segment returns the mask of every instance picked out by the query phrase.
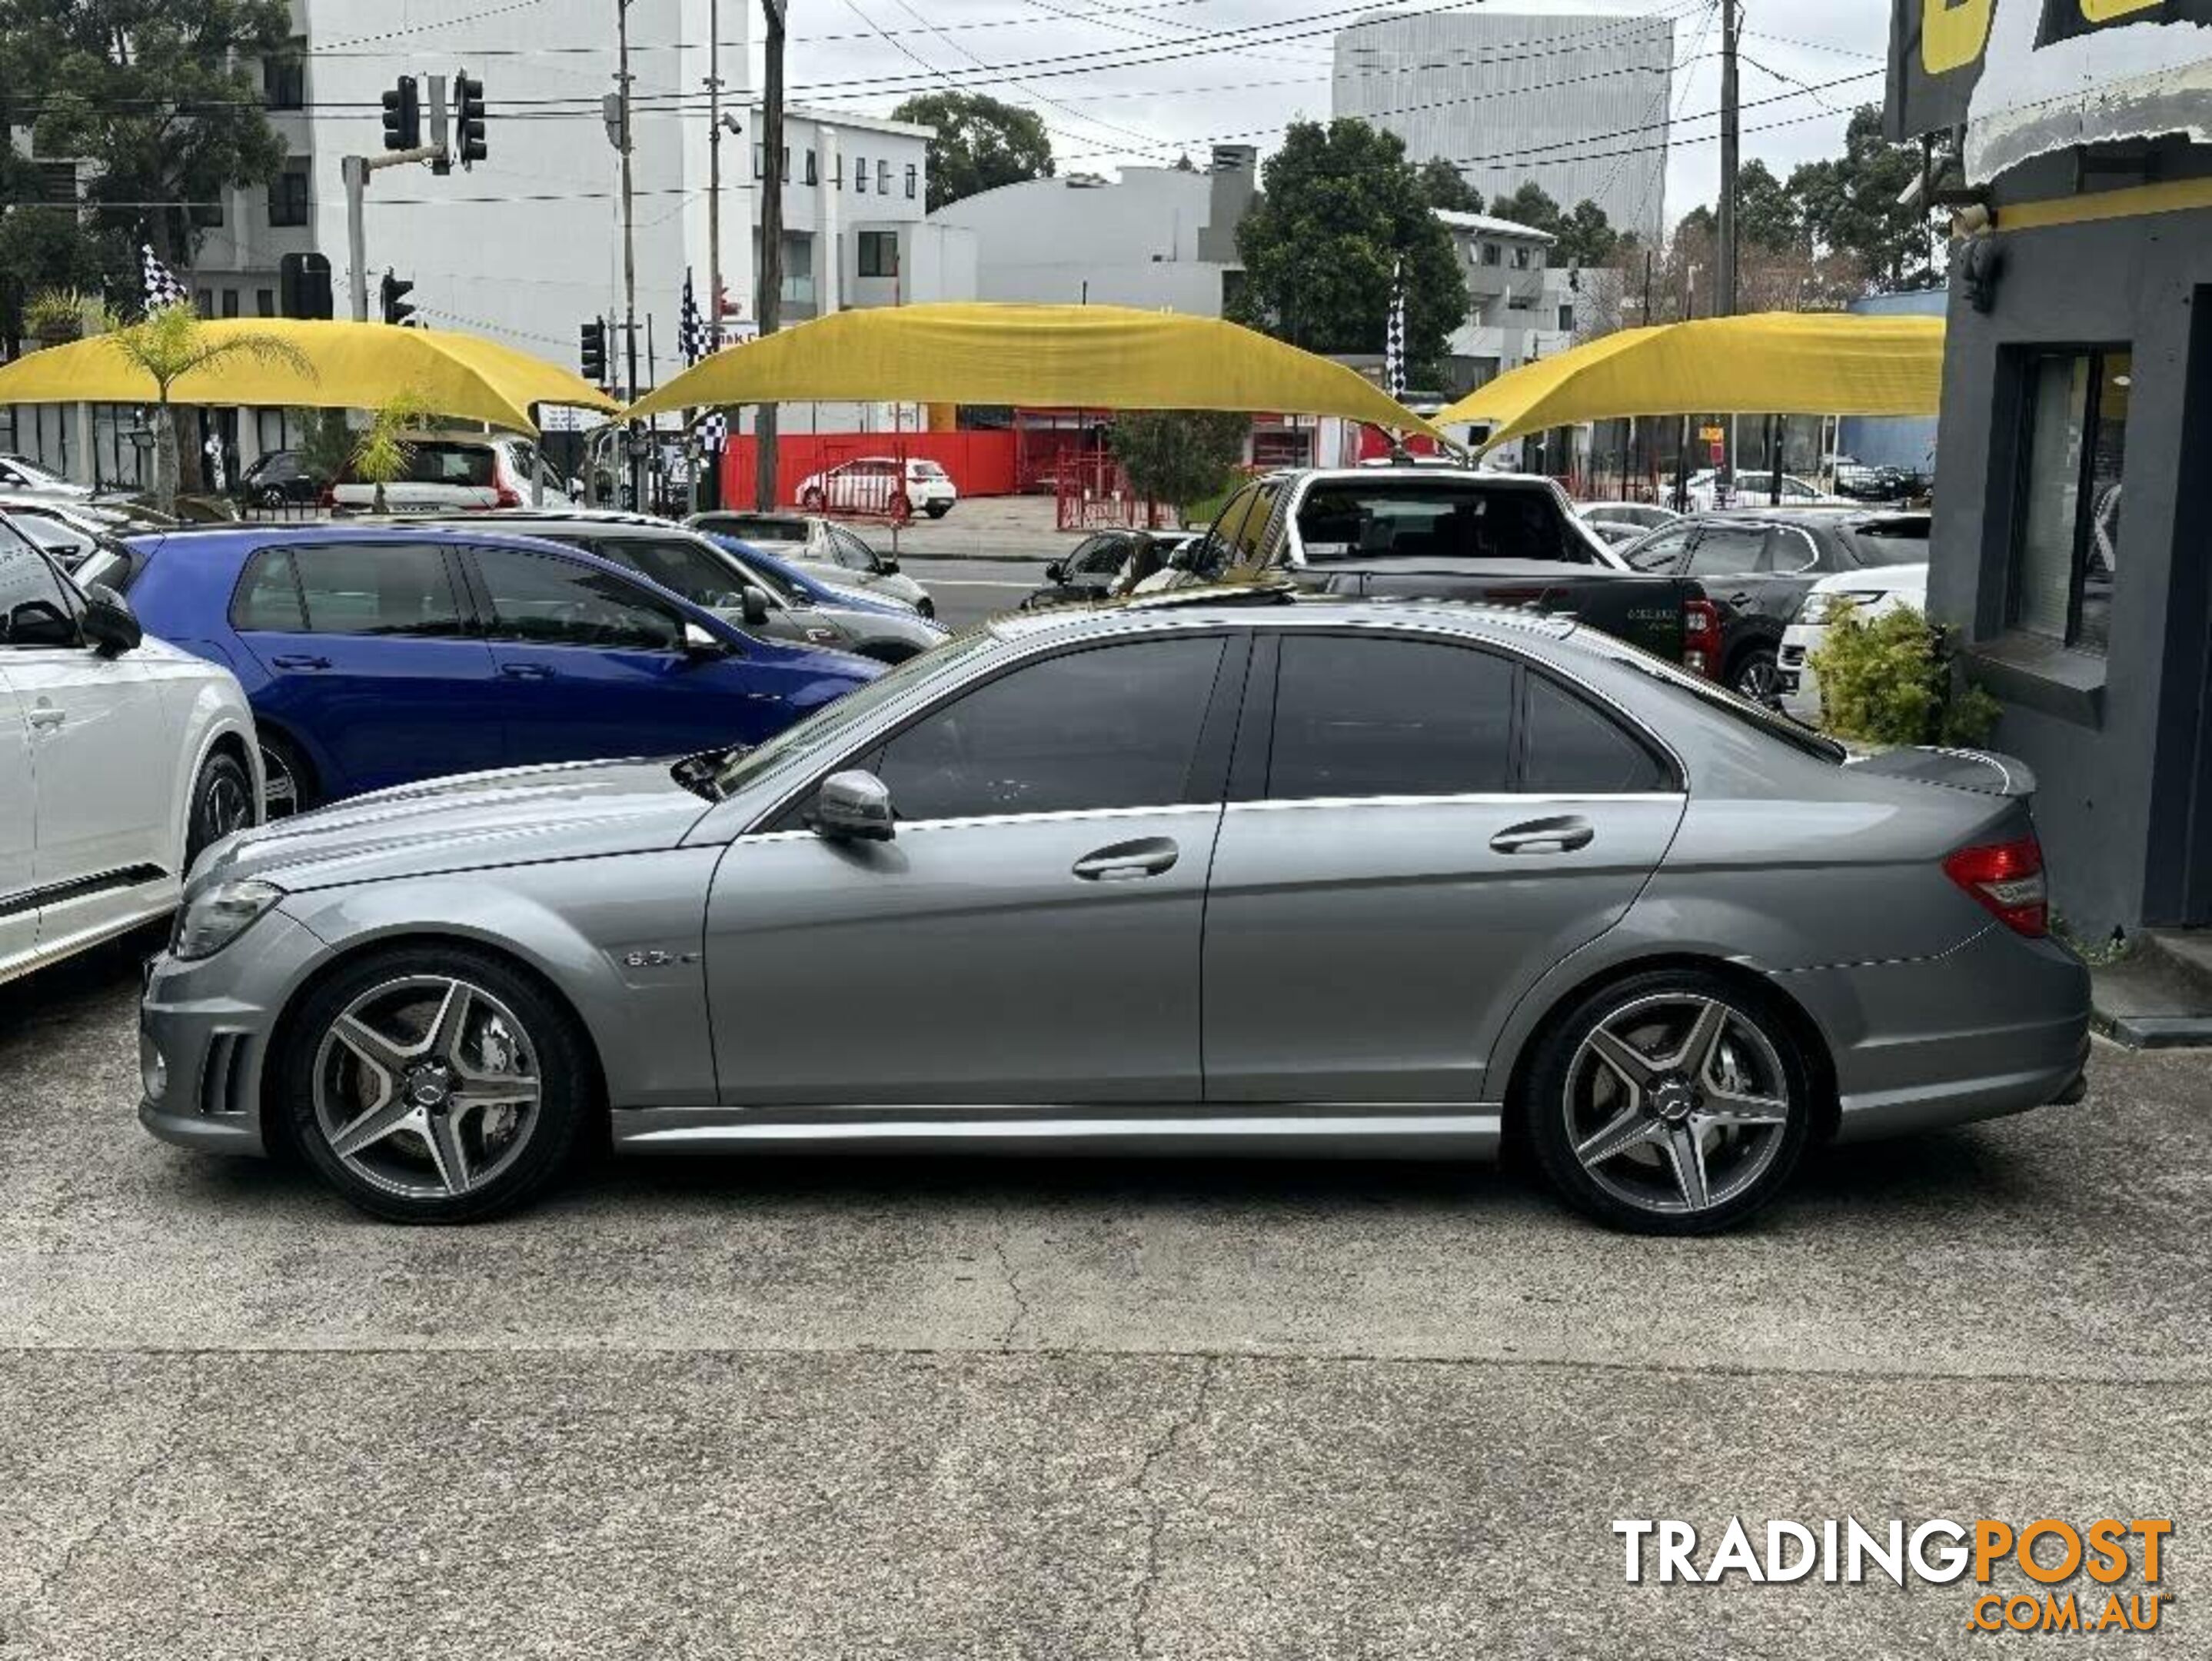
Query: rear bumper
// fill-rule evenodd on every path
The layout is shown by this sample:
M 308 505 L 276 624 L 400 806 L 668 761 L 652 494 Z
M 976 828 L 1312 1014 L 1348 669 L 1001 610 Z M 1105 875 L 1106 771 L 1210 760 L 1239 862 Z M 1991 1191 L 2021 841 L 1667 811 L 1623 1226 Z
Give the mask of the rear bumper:
M 2025 940 L 1996 923 L 1942 958 L 1802 971 L 1777 977 L 1824 1030 L 1835 1068 L 1838 1100 L 1838 1141 L 1856 1141 L 1924 1131 L 2081 1098 L 2076 1089 L 2089 1050 L 2089 983 L 2087 967 L 2055 941 Z

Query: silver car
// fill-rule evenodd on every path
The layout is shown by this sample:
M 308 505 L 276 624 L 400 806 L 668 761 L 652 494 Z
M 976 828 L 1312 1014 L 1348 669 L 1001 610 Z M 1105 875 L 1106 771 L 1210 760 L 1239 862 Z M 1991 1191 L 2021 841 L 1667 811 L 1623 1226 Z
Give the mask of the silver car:
M 897 557 L 878 551 L 854 529 L 816 514 L 717 510 L 691 514 L 684 522 L 690 528 L 734 538 L 794 565 L 820 581 L 911 605 L 927 618 L 935 617 L 934 602 L 923 585 L 902 572 Z
M 1569 620 L 1461 606 L 1310 601 L 1252 589 L 1006 618 L 900 666 L 752 751 L 485 774 L 374 794 L 221 843 L 196 867 L 169 952 L 151 966 L 143 1003 L 144 1125 L 170 1142 L 243 1154 L 294 1149 L 357 1206 L 397 1221 L 487 1218 L 541 1193 L 584 1142 L 660 1155 L 805 1149 L 1119 1150 L 1482 1158 L 1521 1141 L 1566 1200 L 1607 1223 L 1661 1233 L 1706 1232 L 1744 1219 L 1826 1141 L 1906 1133 L 2079 1098 L 2088 1039 L 2086 970 L 2047 934 L 2042 867 L 2019 764 L 1973 753 L 1907 751 L 1859 763 L 1781 718 Z M 1092 1013 L 1068 1018 L 1069 983 L 1101 989 Z

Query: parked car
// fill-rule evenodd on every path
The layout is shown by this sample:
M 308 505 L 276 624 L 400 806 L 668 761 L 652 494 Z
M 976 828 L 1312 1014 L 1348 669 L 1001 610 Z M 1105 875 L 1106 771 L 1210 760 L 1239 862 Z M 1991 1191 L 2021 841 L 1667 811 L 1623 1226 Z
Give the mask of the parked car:
M 1778 654 L 1778 691 L 1782 709 L 1799 719 L 1817 725 L 1825 715 L 1816 674 L 1808 656 L 1823 642 L 1827 627 L 1842 607 L 1848 606 L 1854 615 L 1867 621 L 1903 606 L 1925 612 L 1929 566 L 1923 564 L 1869 567 L 1824 577 L 1809 589 L 1795 618 L 1785 630 Z
M 1746 508 L 1773 506 L 1774 473 L 1764 470 L 1757 472 L 1738 472 L 1734 478 L 1729 506 Z M 1848 499 L 1823 491 L 1817 484 L 1786 473 L 1781 478 L 1779 506 L 1789 508 L 1850 504 Z M 1706 470 L 1691 477 L 1687 485 L 1690 511 L 1713 512 L 1718 505 L 1722 483 L 1717 470 Z
M 435 776 L 511 765 L 753 744 L 875 675 L 881 666 L 846 654 L 759 638 L 622 567 L 550 541 L 449 529 L 270 525 L 135 537 L 98 575 L 126 592 L 143 618 L 179 646 L 235 670 L 259 725 L 272 816 Z
M 1663 1234 L 1712 1231 L 1749 1216 L 1828 1141 L 1909 1133 L 2080 1098 L 2089 1039 L 2087 970 L 2047 933 L 2041 857 L 2018 764 L 1972 753 L 1905 750 L 1860 763 L 1791 721 L 1568 620 L 1470 606 L 1307 602 L 1253 588 L 998 620 L 744 753 L 504 773 L 394 792 L 228 843 L 195 880 L 175 940 L 145 988 L 146 1128 L 202 1150 L 291 1151 L 363 1210 L 405 1222 L 488 1218 L 543 1193 L 587 1136 L 625 1152 L 1062 1149 L 1486 1158 L 1514 1137 L 1567 1201 L 1609 1224 Z M 1067 1018 L 1068 985 L 1121 988 L 1111 1019 Z
M 40 545 L 66 570 L 73 570 L 100 547 L 112 546 L 115 537 L 175 523 L 157 514 L 80 497 L 64 497 L 47 493 L 0 493 L 0 512 L 5 512 L 15 530 Z
M 27 490 L 72 496 L 88 496 L 94 493 L 90 487 L 75 484 L 15 453 L 0 453 L 0 488 L 14 490 Z
M 1652 502 L 1616 501 L 1577 503 L 1577 514 L 1615 547 L 1680 517 L 1676 510 Z
M 735 542 L 641 515 L 586 510 L 550 514 L 501 513 L 487 520 L 501 531 L 576 547 L 646 576 L 696 605 L 708 608 L 756 636 L 851 652 L 886 663 L 902 661 L 947 639 L 948 632 L 896 602 L 859 599 L 848 602 Z
M 807 476 L 799 485 L 799 503 L 811 513 L 828 511 L 865 513 L 904 518 L 914 513 L 926 513 L 930 518 L 942 518 L 957 502 L 958 491 L 939 463 L 923 458 L 863 457 Z
M 1337 595 L 1464 599 L 1571 612 L 1593 625 L 1706 673 L 1718 650 L 1717 618 L 1695 581 L 1632 571 L 1575 513 L 1563 490 L 1547 478 L 1425 465 L 1290 471 L 1258 478 L 1229 500 L 1203 537 L 1175 557 L 1173 571 L 1137 585 L 1139 595 L 1202 582 L 1252 581 L 1282 574 L 1305 587 Z
M 104 586 L 78 584 L 33 541 L 13 532 L 14 514 L 0 509 L 0 982 L 32 971 L 161 916 L 176 905 L 192 862 L 209 847 L 259 820 L 261 797 L 253 721 L 244 694 L 229 672 L 144 635 L 126 601 Z
M 1126 596 L 1160 573 L 1170 570 L 1174 557 L 1199 539 L 1194 532 L 1115 529 L 1095 532 L 1079 542 L 1066 555 L 1046 564 L 1045 583 L 1021 601 L 1019 610 L 1036 610 L 1058 605 L 1092 603 Z
M 385 487 L 385 510 L 396 514 L 444 514 L 505 508 L 570 506 L 571 501 L 562 481 L 542 459 L 533 441 L 518 435 L 462 432 L 434 432 L 409 437 L 409 462 L 404 478 Z M 357 478 L 349 468 L 321 492 L 322 505 L 340 512 L 367 513 L 375 510 L 375 487 Z
M 1874 466 L 1851 463 L 1837 466 L 1832 475 L 1835 495 L 1858 502 L 1902 502 L 1926 495 L 1930 482 L 1920 472 L 1892 465 Z
M 1697 580 L 1718 613 L 1718 673 L 1724 682 L 1747 697 L 1768 701 L 1779 695 L 1778 655 L 1785 630 L 1808 590 L 1826 576 L 1927 562 L 1929 522 L 1928 514 L 1829 508 L 1798 511 L 1760 509 L 1696 514 L 1656 532 L 1621 551 L 1626 563 L 1639 570 Z
M 240 502 L 265 509 L 316 505 L 328 480 L 307 466 L 303 453 L 296 450 L 283 449 L 264 453 L 246 469 L 233 490 Z
M 817 514 L 791 514 L 744 511 L 714 511 L 691 514 L 684 522 L 693 528 L 730 537 L 833 585 L 909 605 L 927 618 L 935 617 L 934 603 L 924 586 L 902 572 L 897 557 L 880 552 L 856 531 Z

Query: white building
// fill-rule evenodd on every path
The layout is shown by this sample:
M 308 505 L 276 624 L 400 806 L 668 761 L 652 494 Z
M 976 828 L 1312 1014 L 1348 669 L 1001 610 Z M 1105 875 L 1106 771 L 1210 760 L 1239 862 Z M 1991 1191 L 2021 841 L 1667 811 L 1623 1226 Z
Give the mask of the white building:
M 1567 350 L 1574 342 L 1580 286 L 1589 276 L 1550 264 L 1554 237 L 1534 228 L 1483 215 L 1435 210 L 1451 236 L 1468 293 L 1469 310 L 1467 320 L 1447 338 L 1455 381 L 1470 389 L 1528 362 Z
M 1334 43 L 1332 107 L 1334 116 L 1361 118 L 1404 139 L 1413 161 L 1449 159 L 1487 202 L 1533 179 L 1565 209 L 1593 199 L 1617 229 L 1635 231 L 1649 246 L 1660 243 L 1663 226 L 1667 121 L 1671 109 L 1674 22 L 1663 17 L 1580 13 L 1540 15 L 1483 13 L 1366 18 L 1337 33 Z
M 1207 171 L 1153 167 L 1125 167 L 1115 181 L 1089 174 L 1073 174 L 1008 185 L 949 204 L 929 216 L 928 225 L 973 238 L 976 298 L 1012 302 L 1114 304 L 1211 317 L 1222 315 L 1227 286 L 1242 270 L 1234 248 L 1234 227 L 1253 200 L 1256 153 L 1250 146 L 1217 147 Z

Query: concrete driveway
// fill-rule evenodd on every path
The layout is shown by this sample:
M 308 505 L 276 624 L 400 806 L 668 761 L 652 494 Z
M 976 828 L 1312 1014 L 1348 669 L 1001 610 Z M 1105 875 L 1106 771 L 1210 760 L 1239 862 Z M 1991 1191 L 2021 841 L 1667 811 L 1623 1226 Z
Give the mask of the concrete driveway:
M 132 962 L 120 952 L 0 993 L 0 1655 L 198 1657 L 1029 1657 L 1916 1656 L 2037 1648 L 2033 1637 L 1969 1632 L 1973 1585 L 1626 1585 L 1613 1518 L 1686 1518 L 1713 1540 L 1729 1518 L 2173 1518 L 2161 1590 L 2179 1595 L 2154 1636 L 2100 1635 L 2100 1655 L 2212 1653 L 2203 1590 L 2212 1513 L 2212 1084 L 2201 1057 L 2098 1051 L 2088 1104 L 1908 1143 L 1832 1155 L 1753 1232 L 1679 1244 L 1610 1236 L 1564 1215 L 1517 1177 L 1454 1168 L 810 1160 L 603 1167 L 521 1220 L 462 1232 L 393 1230 L 361 1219 L 294 1171 L 200 1159 L 155 1144 L 137 1129 Z

